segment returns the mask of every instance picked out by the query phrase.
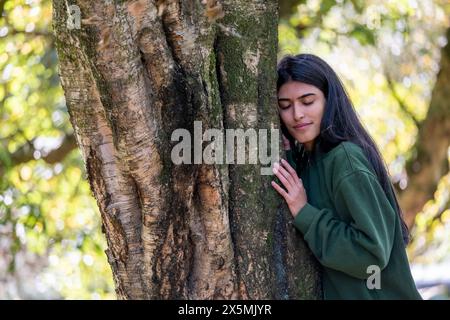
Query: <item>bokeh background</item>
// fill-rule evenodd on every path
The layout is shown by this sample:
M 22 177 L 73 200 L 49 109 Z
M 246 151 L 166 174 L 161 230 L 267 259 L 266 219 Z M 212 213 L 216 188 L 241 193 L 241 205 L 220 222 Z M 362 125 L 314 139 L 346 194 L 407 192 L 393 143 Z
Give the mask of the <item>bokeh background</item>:
M 100 215 L 90 191 L 80 152 L 76 147 L 58 75 L 57 57 L 52 36 L 52 9 L 50 0 L 0 0 L 0 299 L 115 299 L 112 276 L 105 254 L 106 243 L 101 230 Z M 314 53 L 326 60 L 340 75 L 363 122 L 380 147 L 396 187 L 404 190 L 408 185 L 405 166 L 414 152 L 420 125 L 426 119 L 441 62 L 442 49 L 449 40 L 446 35 L 450 25 L 450 2 L 446 0 L 398 0 L 394 1 L 324 0 L 280 1 L 279 44 L 279 58 L 286 54 Z M 416 216 L 408 252 L 415 280 L 425 299 L 448 299 L 450 284 L 450 177 L 448 170 L 450 153 L 447 149 L 448 158 L 436 191 Z M 445 107 L 450 109 L 450 100 Z

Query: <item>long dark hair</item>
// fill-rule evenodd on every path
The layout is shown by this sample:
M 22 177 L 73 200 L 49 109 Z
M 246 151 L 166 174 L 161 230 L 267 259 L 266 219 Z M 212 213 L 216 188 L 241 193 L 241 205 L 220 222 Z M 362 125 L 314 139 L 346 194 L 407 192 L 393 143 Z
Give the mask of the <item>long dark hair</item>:
M 409 230 L 403 219 L 401 210 L 384 162 L 375 142 L 364 128 L 342 83 L 338 76 L 330 66 L 323 59 L 311 54 L 300 54 L 295 56 L 289 55 L 285 56 L 278 64 L 277 70 L 278 74 L 277 85 L 277 92 L 283 84 L 292 81 L 299 81 L 316 87 L 322 91 L 326 100 L 325 108 L 320 127 L 320 133 L 316 140 L 315 147 L 321 148 L 323 152 L 327 152 L 341 142 L 350 141 L 361 147 L 372 166 L 381 185 L 389 201 L 394 200 L 391 204 L 396 210 L 401 222 L 403 238 L 405 245 L 409 243 Z M 304 146 L 297 144 L 294 138 L 290 134 L 281 120 L 282 133 L 288 138 L 297 160 L 301 166 L 305 165 Z

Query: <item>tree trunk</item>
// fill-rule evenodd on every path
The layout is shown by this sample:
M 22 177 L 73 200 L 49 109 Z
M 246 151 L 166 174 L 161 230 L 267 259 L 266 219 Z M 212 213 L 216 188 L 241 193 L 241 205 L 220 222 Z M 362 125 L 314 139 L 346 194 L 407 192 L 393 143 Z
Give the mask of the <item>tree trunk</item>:
M 60 62 L 60 74 L 72 125 L 86 165 L 87 176 L 100 210 L 108 246 L 106 253 L 113 272 L 118 299 L 279 299 L 320 298 L 321 294 L 318 266 L 299 234 L 294 229 L 286 206 L 270 185 L 273 176 L 260 175 L 261 164 L 173 164 L 170 151 L 178 142 L 171 141 L 172 131 L 183 127 L 195 137 L 194 121 L 202 121 L 202 129 L 270 129 L 279 127 L 276 103 L 277 1 L 199 0 L 69 1 L 80 8 L 81 16 L 81 29 L 67 29 L 67 2 L 54 0 L 53 18 L 57 49 Z
M 448 153 L 450 142 L 450 110 L 449 106 L 450 96 L 450 29 L 446 30 L 447 43 L 441 52 L 440 68 L 433 91 L 428 113 L 424 121 L 420 123 L 419 129 L 418 138 L 413 149 L 414 153 L 406 166 L 408 178 L 408 185 L 406 189 L 400 193 L 400 203 L 404 213 L 405 220 L 409 227 L 413 226 L 416 215 L 420 212 L 427 201 L 433 197 L 439 182 L 443 176 L 449 172 Z

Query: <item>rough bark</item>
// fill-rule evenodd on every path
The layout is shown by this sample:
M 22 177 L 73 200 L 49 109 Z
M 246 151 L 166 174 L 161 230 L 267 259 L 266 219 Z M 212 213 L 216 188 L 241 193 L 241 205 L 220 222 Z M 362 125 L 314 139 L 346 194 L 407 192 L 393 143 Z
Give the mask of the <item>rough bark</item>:
M 194 121 L 202 121 L 203 129 L 251 128 L 260 129 L 278 127 L 275 98 L 275 75 L 277 35 L 277 1 L 202 1 L 146 0 L 124 1 L 60 1 L 54 0 L 54 29 L 60 65 L 60 74 L 72 125 L 85 162 L 89 181 L 100 210 L 108 246 L 107 255 L 113 272 L 117 295 L 121 299 L 228 299 L 319 298 L 321 294 L 317 265 L 298 233 L 292 227 L 287 209 L 270 185 L 271 176 L 261 176 L 260 165 L 197 164 L 176 166 L 171 159 L 171 151 L 176 142 L 171 142 L 171 133 L 181 127 L 194 134 Z M 67 5 L 78 4 L 82 15 L 81 29 L 66 29 Z
M 450 28 L 446 32 L 447 44 L 442 50 L 441 55 L 440 68 L 433 91 L 428 113 L 424 121 L 420 123 L 418 136 L 414 148 L 414 152 L 406 167 L 408 182 L 407 188 L 400 193 L 400 203 L 405 216 L 405 220 L 409 227 L 412 227 L 415 218 L 429 199 L 433 199 L 434 194 L 441 178 L 448 173 L 449 169 L 448 156 L 448 152 L 450 144 L 450 110 L 449 106 L 450 96 Z

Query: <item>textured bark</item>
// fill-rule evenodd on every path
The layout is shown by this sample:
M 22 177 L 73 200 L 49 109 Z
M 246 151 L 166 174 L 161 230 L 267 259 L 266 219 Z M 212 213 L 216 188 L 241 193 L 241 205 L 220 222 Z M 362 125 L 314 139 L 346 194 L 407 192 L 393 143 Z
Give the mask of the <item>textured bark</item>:
M 54 27 L 60 66 L 60 73 L 72 124 L 84 159 L 92 191 L 98 204 L 108 245 L 107 256 L 113 271 L 117 295 L 121 299 L 227 299 L 320 298 L 321 292 L 317 265 L 298 232 L 294 230 L 286 207 L 270 186 L 271 176 L 260 176 L 260 165 L 195 164 L 191 165 L 174 165 L 171 160 L 173 130 L 183 128 L 194 134 L 194 121 L 202 121 L 203 129 L 251 128 L 260 129 L 278 127 L 276 105 L 275 78 L 277 34 L 277 1 L 176 1 L 172 0 L 102 1 L 70 1 L 80 7 L 82 18 L 81 29 L 66 29 L 67 2 L 54 0 Z
M 406 168 L 408 177 L 408 185 L 406 189 L 400 193 L 400 203 L 404 213 L 406 222 L 410 228 L 413 225 L 415 217 L 422 209 L 426 202 L 430 199 L 432 199 L 441 178 L 448 173 L 449 169 L 448 156 L 448 152 L 450 144 L 450 110 L 449 106 L 450 96 L 450 28 L 446 32 L 447 44 L 442 50 L 441 55 L 440 68 L 433 91 L 428 113 L 424 121 L 420 124 L 419 129 L 418 138 L 414 147 L 414 154 L 407 164 Z

